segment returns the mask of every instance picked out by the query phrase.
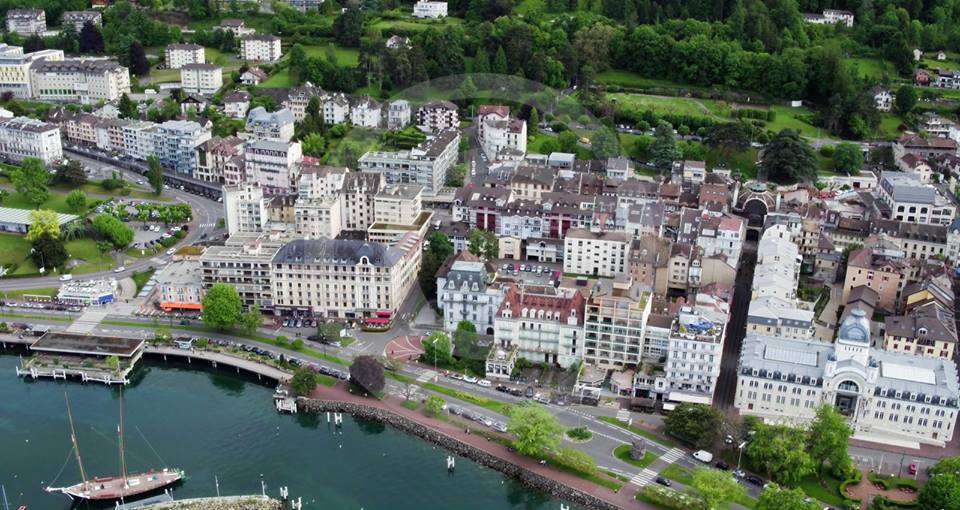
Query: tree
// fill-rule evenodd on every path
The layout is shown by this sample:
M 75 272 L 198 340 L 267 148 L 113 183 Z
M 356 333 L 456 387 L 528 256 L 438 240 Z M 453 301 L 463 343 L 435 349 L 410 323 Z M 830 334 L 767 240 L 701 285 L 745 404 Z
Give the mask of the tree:
M 493 74 L 506 74 L 509 72 L 507 63 L 506 56 L 503 46 L 499 46 L 491 69 Z
M 83 165 L 78 160 L 70 160 L 58 166 L 53 179 L 55 183 L 61 183 L 73 185 L 81 185 L 87 183 L 88 179 Z
M 800 137 L 799 133 L 790 129 L 783 129 L 776 135 L 764 149 L 759 164 L 759 169 L 770 180 L 777 183 L 792 183 L 808 178 L 815 178 L 818 165 L 813 149 Z
M 78 213 L 83 211 L 87 203 L 87 196 L 81 189 L 75 189 L 68 194 L 65 201 L 72 211 Z
M 147 159 L 148 168 L 147 175 L 148 180 L 156 195 L 161 195 L 163 188 L 163 172 L 159 158 L 155 155 L 151 155 Z
M 453 335 L 454 352 L 459 359 L 468 363 L 471 369 L 479 373 L 485 369 L 485 361 L 489 353 L 491 346 L 488 344 L 481 344 L 479 335 L 474 324 L 467 320 L 462 320 L 457 323 L 456 329 Z
M 568 447 L 562 448 L 557 452 L 557 457 L 560 463 L 567 467 L 588 475 L 596 474 L 597 466 L 593 458 L 587 452 L 574 448 Z
M 263 325 L 263 317 L 258 305 L 253 305 L 245 312 L 241 316 L 239 320 L 240 325 L 243 332 L 249 335 L 253 334 Z
M 495 259 L 498 254 L 499 249 L 497 237 L 493 232 L 480 229 L 474 229 L 470 234 L 468 241 L 468 251 L 473 254 L 487 260 Z
M 118 104 L 119 116 L 126 119 L 135 119 L 139 118 L 139 111 L 136 103 L 130 99 L 128 95 L 126 93 L 122 94 Z
M 150 65 L 143 45 L 138 41 L 133 41 L 128 48 L 128 59 L 130 72 L 137 76 L 142 76 L 148 74 L 150 70 Z
M 824 465 L 828 460 L 834 469 L 845 469 L 850 463 L 848 452 L 848 440 L 852 435 L 852 431 L 845 418 L 832 405 L 824 404 L 819 407 L 809 429 L 808 451 L 812 459 L 818 463 L 817 473 L 821 478 Z
M 34 207 L 38 207 L 49 199 L 49 193 L 47 187 L 50 177 L 41 160 L 37 158 L 29 157 L 23 160 L 20 166 L 15 168 L 10 171 L 10 179 L 18 193 L 22 194 Z
M 514 446 L 522 455 L 535 456 L 542 454 L 544 450 L 552 450 L 559 444 L 564 429 L 555 416 L 543 407 L 534 403 L 528 403 L 513 407 L 509 417 L 508 428 L 515 437 Z
M 745 453 L 752 460 L 754 465 L 777 482 L 794 488 L 802 478 L 812 473 L 815 467 L 806 446 L 807 437 L 805 431 L 790 426 L 761 424 L 757 428 L 753 439 L 749 442 Z
M 104 213 L 95 217 L 92 223 L 93 228 L 106 240 L 110 242 L 113 247 L 118 250 L 124 249 L 133 241 L 134 233 L 132 229 L 112 214 Z
M 120 365 L 118 356 L 114 355 L 106 357 L 106 362 L 109 368 L 115 372 L 119 369 L 119 365 Z
M 98 27 L 90 21 L 86 21 L 79 32 L 79 49 L 81 53 L 87 53 L 100 54 L 104 53 L 104 42 L 103 37 Z
M 33 242 L 44 236 L 60 237 L 60 225 L 57 213 L 50 210 L 34 210 L 29 213 L 29 219 L 30 223 L 26 237 L 28 241 Z
M 579 138 L 576 133 L 568 130 L 559 133 L 556 141 L 558 150 L 567 153 L 576 153 Z M 542 149 L 544 153 L 550 153 L 543 149 Z
M 619 153 L 619 142 L 616 135 L 608 128 L 602 127 L 593 133 L 591 141 L 591 145 L 594 155 L 597 159 L 604 160 L 617 156 Z
M 664 422 L 667 433 L 692 444 L 698 448 L 708 448 L 714 443 L 718 435 L 722 419 L 720 411 L 710 406 L 700 404 L 682 403 L 667 415 Z
M 302 144 L 304 154 L 316 157 L 320 157 L 324 155 L 326 151 L 326 139 L 318 132 L 308 133 L 303 139 Z
M 421 359 L 427 363 L 434 363 L 439 366 L 448 365 L 453 361 L 452 356 L 453 351 L 451 341 L 448 335 L 441 331 L 435 331 L 422 341 L 422 345 L 424 353 Z
M 439 416 L 443 411 L 446 404 L 444 399 L 435 395 L 429 395 L 424 402 L 424 412 L 429 416 Z
M 32 34 L 24 40 L 23 47 L 23 51 L 29 53 L 40 51 L 46 48 L 45 42 L 41 36 L 37 34 Z
M 539 132 L 540 115 L 537 108 L 532 108 L 530 112 L 528 126 L 528 136 L 532 138 L 537 136 Z
M 290 382 L 291 388 L 297 396 L 308 396 L 313 392 L 317 385 L 317 380 L 315 374 L 310 368 L 305 367 L 301 367 L 296 369 Z
M 672 167 L 673 162 L 679 160 L 682 155 L 676 143 L 672 125 L 664 121 L 660 121 L 655 130 L 654 139 L 650 146 L 650 150 L 651 160 L 655 167 L 664 172 L 670 171 Z
M 62 267 L 69 257 L 63 241 L 58 237 L 47 235 L 43 235 L 32 241 L 31 258 L 38 268 Z
M 896 92 L 894 105 L 897 112 L 900 116 L 905 116 L 911 113 L 915 107 L 918 101 L 918 95 L 915 88 L 911 85 L 905 84 L 900 87 Z
M 222 331 L 230 329 L 241 319 L 241 299 L 235 287 L 222 283 L 215 283 L 207 292 L 202 301 L 203 317 L 204 323 Z
M 753 510 L 820 510 L 820 506 L 814 501 L 806 501 L 807 495 L 800 489 L 791 489 L 776 487 L 761 491 L 758 501 Z
M 917 508 L 920 510 L 956 510 L 960 509 L 960 475 L 943 473 L 930 478 L 924 486 L 920 489 L 917 500 Z
M 960 476 L 960 457 L 947 457 L 939 460 L 934 466 L 930 468 L 929 473 L 931 475 L 951 474 L 956 476 Z
M 846 142 L 842 142 L 836 146 L 833 156 L 833 165 L 835 171 L 844 173 L 848 175 L 854 175 L 858 174 L 864 163 L 864 156 L 860 147 L 856 144 Z
M 383 367 L 374 357 L 364 355 L 355 358 L 349 369 L 351 380 L 359 386 L 368 392 L 375 395 L 380 393 L 385 386 L 385 379 Z
M 445 262 L 447 258 L 453 255 L 453 246 L 446 234 L 439 232 L 434 232 L 428 237 L 427 242 L 429 243 L 424 250 L 421 263 L 421 267 L 418 278 L 421 289 L 427 299 L 431 300 L 435 298 L 437 289 L 436 275 L 441 265 Z
M 360 9 L 353 7 L 348 7 L 334 21 L 333 29 L 334 37 L 337 43 L 343 46 L 350 47 L 359 47 L 364 28 L 364 14 Z
M 703 510 L 713 510 L 719 508 L 722 503 L 735 500 L 746 494 L 745 487 L 741 484 L 726 471 L 701 467 L 694 470 L 690 486 L 703 499 Z
M 732 152 L 737 152 L 745 150 L 749 147 L 750 139 L 748 131 L 743 122 L 728 122 L 713 125 L 707 128 L 704 144 L 719 150 L 724 157 L 729 157 Z

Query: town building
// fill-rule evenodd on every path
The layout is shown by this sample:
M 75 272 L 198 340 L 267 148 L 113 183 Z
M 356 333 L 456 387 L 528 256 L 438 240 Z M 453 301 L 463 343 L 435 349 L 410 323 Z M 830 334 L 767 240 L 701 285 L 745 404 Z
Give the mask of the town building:
M 956 321 L 953 310 L 933 301 L 919 306 L 912 307 L 905 315 L 884 317 L 883 350 L 911 355 L 940 358 L 946 361 L 952 361 L 956 350 L 957 338 Z
M 499 106 L 481 105 L 478 114 L 478 140 L 485 155 L 491 161 L 502 159 L 522 158 L 526 154 L 527 134 L 526 122 L 522 120 L 511 118 L 509 107 Z
M 222 71 L 222 67 L 217 65 L 200 63 L 184 64 L 180 69 L 181 79 L 181 87 L 185 92 L 190 93 L 208 95 L 213 95 L 223 86 Z
M 815 315 L 813 310 L 799 308 L 795 300 L 789 300 L 773 295 L 767 295 L 751 300 L 746 321 L 747 332 L 761 335 L 808 340 L 813 338 L 814 332 L 814 321 Z
M 188 310 L 201 311 L 204 292 L 201 276 L 202 272 L 200 262 L 196 260 L 181 260 L 172 262 L 162 269 L 157 276 L 158 298 L 159 306 L 166 312 Z
M 294 209 L 295 222 L 294 227 L 297 235 L 308 239 L 334 239 L 338 237 L 342 229 L 343 222 L 342 218 L 343 200 L 340 194 L 306 199 L 299 199 L 295 202 Z
M 20 234 L 26 234 L 32 221 L 30 217 L 31 210 L 5 207 L 0 207 L 0 232 Z M 79 218 L 78 216 L 64 213 L 56 213 L 58 225 L 62 226 Z
M 28 99 L 33 97 L 33 93 L 30 69 L 34 63 L 41 60 L 62 61 L 64 57 L 64 51 L 57 49 L 47 49 L 29 53 L 24 53 L 22 47 L 7 45 L 0 42 L 0 93 L 11 92 L 17 99 Z
M 852 290 L 858 287 L 865 286 L 870 288 L 878 294 L 877 308 L 888 313 L 896 312 L 902 289 L 906 285 L 908 271 L 904 263 L 902 251 L 896 252 L 889 251 L 876 246 L 868 246 L 851 252 L 849 255 L 841 302 L 846 304 Z
M 413 17 L 418 18 L 430 18 L 435 19 L 445 17 L 448 15 L 448 2 L 443 1 L 418 0 L 414 6 L 413 11 Z
M 281 38 L 271 35 L 247 35 L 240 38 L 240 54 L 242 59 L 248 61 L 274 62 L 280 59 L 282 55 L 281 44 Z
M 269 76 L 266 72 L 256 67 L 250 67 L 240 75 L 240 83 L 246 86 L 256 86 L 268 80 Z
M 639 366 L 643 356 L 644 344 L 644 335 L 651 310 L 651 294 L 628 278 L 620 277 L 612 280 L 606 279 L 596 281 L 587 300 L 584 322 L 583 360 L 590 365 L 621 370 L 630 366 Z
M 447 101 L 437 101 L 420 106 L 417 110 L 416 119 L 417 127 L 421 130 L 427 133 L 437 133 L 449 129 L 459 129 L 459 118 L 457 106 L 451 102 Z
M 97 27 L 102 26 L 102 16 L 101 12 L 93 10 L 87 10 L 83 11 L 65 11 L 61 18 L 61 26 L 73 25 L 75 32 L 79 35 L 84 26 L 88 22 Z
M 57 300 L 62 303 L 66 304 L 84 306 L 102 305 L 114 301 L 116 296 L 117 287 L 117 281 L 113 278 L 100 280 L 73 280 L 62 283 L 57 294 Z
M 30 68 L 32 94 L 34 98 L 47 101 L 64 101 L 90 104 L 100 101 L 116 101 L 124 94 L 129 94 L 131 90 L 128 69 L 109 59 L 75 59 L 53 60 L 37 60 Z
M 858 308 L 851 311 L 841 324 L 835 344 L 748 334 L 744 341 L 738 368 L 739 373 L 734 405 L 743 416 L 756 416 L 769 423 L 788 423 L 801 426 L 814 419 L 818 407 L 824 404 L 835 406 L 847 419 L 854 432 L 853 439 L 917 448 L 922 444 L 944 447 L 953 438 L 960 401 L 956 364 L 942 359 L 876 350 L 871 347 L 869 318 Z
M 286 99 L 283 100 L 282 106 L 291 111 L 296 122 L 302 122 L 306 117 L 306 110 L 311 100 L 315 97 L 320 101 L 321 112 L 323 108 L 323 91 L 307 81 L 304 85 L 292 88 L 288 91 Z
M 250 103 L 250 94 L 243 91 L 236 91 L 224 97 L 224 114 L 235 119 L 242 119 L 246 118 Z
M 158 125 L 154 133 L 154 150 L 164 168 L 170 169 L 179 174 L 195 177 L 199 166 L 197 148 L 211 137 L 211 133 L 197 122 L 180 120 L 170 120 Z
M 205 64 L 205 51 L 203 46 L 196 44 L 181 44 L 180 43 L 167 45 L 164 52 L 166 69 L 180 69 L 184 66 L 190 64 Z
M 564 240 L 563 272 L 583 275 L 609 277 L 622 276 L 628 273 L 628 265 L 631 242 L 630 236 L 625 232 L 594 232 L 577 228 L 568 230 Z
M 468 321 L 475 325 L 478 334 L 494 335 L 495 318 L 504 296 L 505 286 L 494 280 L 495 272 L 467 250 L 451 257 L 440 269 L 437 274 L 437 305 L 443 313 L 443 329 L 452 335 L 460 321 Z
M 45 12 L 41 9 L 9 9 L 6 15 L 6 30 L 26 37 L 27 36 L 43 34 L 47 29 Z
M 821 14 L 815 14 L 805 13 L 802 15 L 805 22 L 813 24 L 829 24 L 833 25 L 840 24 L 849 28 L 853 26 L 855 20 L 855 16 L 853 12 L 844 10 L 828 9 L 824 9 Z
M 535 363 L 551 363 L 566 368 L 582 360 L 584 341 L 583 320 L 586 300 L 580 292 L 545 286 L 515 285 L 509 287 L 496 314 L 494 332 L 495 345 L 504 349 L 517 348 L 519 357 Z
M 301 12 L 316 11 L 318 10 L 325 0 L 287 0 L 288 4 L 295 9 Z
M 928 184 L 924 184 L 913 174 L 890 172 L 885 172 L 881 178 L 877 193 L 879 200 L 874 203 L 880 208 L 884 217 L 911 223 L 949 225 L 956 215 L 956 206 L 935 187 Z
M 887 112 L 891 111 L 893 103 L 893 95 L 889 89 L 879 87 L 875 87 L 871 92 L 874 98 L 875 106 L 878 111 Z
M 273 310 L 271 261 L 285 242 L 277 236 L 266 236 L 258 233 L 246 235 L 231 235 L 223 246 L 209 246 L 200 257 L 201 277 L 204 289 L 208 289 L 217 283 L 224 283 L 236 289 L 240 296 L 243 307 L 248 308 L 255 305 L 262 310 Z
M 289 110 L 284 108 L 274 112 L 268 112 L 263 106 L 258 106 L 248 112 L 246 120 L 246 130 L 251 136 L 252 140 L 267 140 L 279 142 L 288 142 L 293 138 L 295 129 L 295 123 L 293 113 Z
M 382 105 L 368 96 L 365 96 L 357 99 L 350 110 L 350 119 L 353 126 L 375 129 L 380 127 L 382 118 Z
M 198 158 L 198 167 L 194 178 L 206 182 L 226 184 L 239 184 L 243 176 L 243 148 L 244 140 L 236 137 L 223 138 L 219 137 L 212 137 L 197 148 Z
M 457 130 L 447 130 L 429 137 L 416 147 L 407 151 L 388 152 L 380 151 L 368 152 L 359 159 L 358 166 L 361 171 L 382 173 L 388 184 L 419 184 L 424 186 L 425 194 L 435 194 L 444 184 L 447 171 L 455 163 L 458 153 L 460 136 Z
M 245 21 L 240 19 L 223 19 L 217 27 L 215 27 L 215 30 L 220 30 L 232 32 L 236 37 L 240 37 L 250 35 L 256 32 L 254 28 L 246 26 Z
M 58 126 L 27 117 L 17 117 L 0 121 L 0 159 L 10 163 L 19 163 L 29 157 L 40 159 L 47 167 L 64 159 L 61 142 L 61 132 Z
M 913 154 L 923 156 L 929 158 L 935 158 L 940 156 L 957 155 L 957 142 L 953 139 L 936 136 L 924 138 L 914 133 L 907 132 L 897 139 L 893 146 L 895 159 L 899 159 L 906 154 Z
M 673 402 L 687 402 L 711 405 L 719 373 L 727 322 L 729 317 L 729 295 L 723 296 L 716 293 L 698 292 L 692 305 L 686 305 L 681 308 L 672 325 L 664 370 L 667 384 L 664 401 Z
M 245 144 L 244 150 L 244 167 L 248 179 L 258 183 L 263 187 L 265 194 L 272 195 L 289 193 L 295 189 L 296 167 L 303 158 L 301 144 L 297 142 L 282 142 L 271 140 L 256 140 Z
M 270 197 L 265 197 L 259 184 L 246 182 L 241 184 L 223 186 L 224 223 L 230 237 L 240 232 L 247 233 L 263 232 L 268 215 L 267 210 Z
M 409 124 L 411 120 L 411 110 L 409 102 L 405 100 L 400 99 L 389 102 L 387 113 L 387 129 L 396 131 L 397 130 L 401 130 Z

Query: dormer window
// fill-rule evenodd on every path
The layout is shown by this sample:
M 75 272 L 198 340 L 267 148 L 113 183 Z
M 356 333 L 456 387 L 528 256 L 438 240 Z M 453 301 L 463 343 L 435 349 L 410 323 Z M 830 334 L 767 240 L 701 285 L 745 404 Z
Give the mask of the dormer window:
M 902 393 L 901 391 L 897 391 L 895 394 L 895 398 L 900 399 L 902 398 Z
M 887 389 L 881 389 L 880 392 L 880 396 L 882 397 L 886 397 L 888 392 Z

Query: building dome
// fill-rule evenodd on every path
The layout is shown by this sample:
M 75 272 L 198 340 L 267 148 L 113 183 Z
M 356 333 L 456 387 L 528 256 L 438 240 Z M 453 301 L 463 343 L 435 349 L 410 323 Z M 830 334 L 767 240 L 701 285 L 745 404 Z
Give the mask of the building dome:
M 870 330 L 869 321 L 866 317 L 865 313 L 862 309 L 854 308 L 844 320 L 840 327 L 838 336 L 838 340 L 853 343 L 861 343 L 866 345 L 870 345 Z

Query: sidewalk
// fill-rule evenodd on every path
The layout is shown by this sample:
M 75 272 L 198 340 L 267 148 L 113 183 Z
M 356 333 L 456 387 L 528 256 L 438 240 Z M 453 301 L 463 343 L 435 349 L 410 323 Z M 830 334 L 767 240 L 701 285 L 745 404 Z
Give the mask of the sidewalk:
M 420 411 L 415 411 L 402 407 L 400 400 L 389 396 L 383 400 L 362 397 L 342 391 L 345 387 L 343 382 L 333 387 L 320 386 L 310 395 L 313 399 L 361 404 L 391 412 L 419 424 L 430 428 L 458 441 L 472 446 L 498 458 L 587 494 L 591 495 L 620 508 L 633 509 L 656 510 L 653 506 L 637 501 L 634 497 L 637 487 L 629 483 L 624 483 L 624 487 L 617 493 L 570 474 L 556 470 L 547 465 L 540 465 L 538 461 L 518 454 L 497 443 L 489 441 L 478 435 L 465 433 L 459 426 L 450 423 L 427 417 Z

